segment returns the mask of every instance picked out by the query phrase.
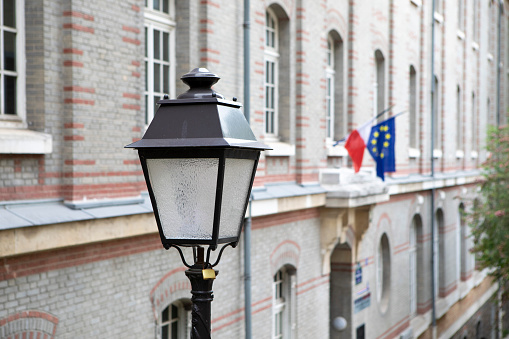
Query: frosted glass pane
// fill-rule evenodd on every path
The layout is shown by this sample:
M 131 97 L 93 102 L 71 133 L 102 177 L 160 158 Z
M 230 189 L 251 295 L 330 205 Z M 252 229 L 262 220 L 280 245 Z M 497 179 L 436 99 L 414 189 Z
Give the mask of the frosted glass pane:
M 225 171 L 223 191 L 219 239 L 230 237 L 237 237 L 241 220 L 244 216 L 244 206 L 248 193 L 255 160 L 246 159 L 233 159 L 227 158 L 225 164 Z
M 208 240 L 212 239 L 212 234 L 216 187 L 217 183 L 218 164 L 219 160 L 215 158 L 206 158 L 204 159 L 147 159 L 147 166 L 154 195 L 156 199 L 161 223 L 164 235 L 168 239 L 185 239 Z

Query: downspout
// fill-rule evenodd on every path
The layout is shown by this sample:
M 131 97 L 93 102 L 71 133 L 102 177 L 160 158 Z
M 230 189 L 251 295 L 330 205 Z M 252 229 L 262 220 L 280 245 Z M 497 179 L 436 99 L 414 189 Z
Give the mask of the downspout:
M 245 330 L 245 339 L 252 339 L 252 322 L 251 317 L 252 313 L 251 308 L 251 230 L 251 216 L 253 197 L 251 192 L 248 215 L 245 221 L 244 230 L 244 300 Z M 243 44 L 244 54 L 244 113 L 248 124 L 250 124 L 250 0 L 244 0 L 244 22 L 243 26 L 244 38 Z
M 431 190 L 431 211 L 430 215 L 431 219 L 431 287 L 432 309 L 432 338 L 437 339 L 436 326 L 436 318 L 435 279 L 435 219 L 434 215 L 435 203 L 435 186 L 434 151 L 435 143 L 434 145 L 435 129 L 435 107 L 434 102 L 436 99 L 436 94 L 434 70 L 435 54 L 434 48 L 435 46 L 435 21 L 434 16 L 436 3 L 436 0 L 432 0 L 432 9 L 431 18 L 432 22 L 431 26 L 432 30 L 431 47 L 431 159 L 430 159 L 432 187 Z

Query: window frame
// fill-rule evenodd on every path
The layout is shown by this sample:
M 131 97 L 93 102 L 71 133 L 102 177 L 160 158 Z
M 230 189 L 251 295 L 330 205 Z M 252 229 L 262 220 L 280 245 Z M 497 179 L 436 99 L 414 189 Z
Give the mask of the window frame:
M 409 285 L 410 289 L 409 293 L 410 311 L 410 317 L 414 316 L 417 312 L 417 274 L 417 227 L 415 217 L 412 220 L 409 232 Z
M 290 339 L 295 337 L 296 305 L 295 301 L 296 299 L 295 289 L 296 283 L 296 272 L 293 266 L 285 265 L 279 269 L 273 277 L 272 316 L 272 326 L 271 339 Z M 280 332 L 276 333 L 279 324 L 280 328 Z
M 278 18 L 270 8 L 266 8 L 266 17 L 264 31 L 265 31 L 264 52 L 264 133 L 269 142 L 272 138 L 272 140 L 277 142 L 279 133 L 279 90 L 279 60 L 280 56 L 279 51 L 279 25 Z M 269 82 L 268 75 L 268 67 L 269 62 L 273 66 L 272 75 L 273 79 Z M 272 101 L 273 108 L 268 103 L 267 92 L 271 90 L 273 94 Z M 269 18 L 274 23 L 273 28 L 269 24 Z M 272 36 L 274 39 L 268 39 L 268 36 Z
M 335 131 L 335 93 L 336 69 L 335 60 L 336 56 L 334 45 L 335 47 L 335 41 L 329 33 L 327 41 L 327 52 L 326 75 L 326 91 L 325 95 L 326 105 L 326 140 L 330 142 L 334 139 Z
M 6 28 L 3 24 L 3 15 L 0 19 L 0 96 L 0 128 L 27 128 L 26 117 L 26 104 L 25 95 L 26 74 L 25 35 L 25 27 L 24 0 L 14 0 L 15 7 L 16 29 Z M 16 37 L 15 41 L 16 45 L 16 70 L 12 71 L 4 70 L 4 31 L 15 33 Z M 5 75 L 16 77 L 16 108 L 14 114 L 9 114 L 5 113 L 5 100 L 4 95 L 5 91 L 4 80 Z M 3 8 L 3 0 L 0 5 Z
M 186 309 L 186 305 L 190 306 L 192 301 L 188 300 L 179 299 L 167 305 L 167 307 L 163 308 L 160 314 L 159 327 L 159 338 L 164 339 L 189 339 L 191 330 L 191 308 Z M 177 331 L 176 338 L 173 338 L 172 329 L 172 324 L 177 322 Z M 163 337 L 163 327 L 168 326 L 168 338 Z M 168 309 L 169 318 L 167 321 L 163 321 L 163 313 Z M 177 308 L 177 317 L 175 318 L 172 317 L 172 312 L 171 307 Z
M 156 111 L 156 102 L 155 97 L 163 98 L 164 94 L 168 94 L 170 98 L 175 96 L 175 72 L 176 58 L 175 54 L 176 36 L 176 23 L 174 19 L 175 8 L 173 0 L 167 0 L 169 3 L 169 14 L 151 8 L 145 7 L 145 20 L 144 24 L 145 36 L 145 50 L 144 54 L 145 80 L 144 96 L 145 100 L 145 125 L 148 126 L 152 120 Z M 164 61 L 164 57 L 157 59 L 154 56 L 154 31 L 160 31 L 160 52 L 163 56 L 164 37 L 164 33 L 168 33 L 168 61 Z M 160 91 L 156 92 L 154 86 L 154 69 L 156 64 L 160 65 L 161 85 Z M 165 92 L 163 75 L 165 66 L 168 66 L 168 93 Z M 153 8 L 153 0 L 151 3 Z

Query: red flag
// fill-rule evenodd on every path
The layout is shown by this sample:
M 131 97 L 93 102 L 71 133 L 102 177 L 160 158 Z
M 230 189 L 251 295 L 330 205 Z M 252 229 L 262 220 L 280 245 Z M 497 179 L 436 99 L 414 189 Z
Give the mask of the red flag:
M 352 160 L 354 165 L 354 169 L 356 173 L 360 170 L 362 164 L 364 152 L 366 148 L 366 144 L 370 136 L 372 120 L 370 120 L 357 129 L 352 132 L 349 136 L 344 146 L 347 150 Z

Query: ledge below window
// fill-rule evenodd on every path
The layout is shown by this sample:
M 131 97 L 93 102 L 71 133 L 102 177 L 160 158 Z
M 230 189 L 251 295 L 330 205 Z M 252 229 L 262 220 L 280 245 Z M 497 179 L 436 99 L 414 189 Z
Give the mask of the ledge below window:
M 348 152 L 344 146 L 340 145 L 337 146 L 327 145 L 327 156 L 332 157 L 343 157 L 348 156 Z
M 276 157 L 281 156 L 294 156 L 295 154 L 295 145 L 290 144 L 281 142 L 273 142 L 268 141 L 264 142 L 270 147 L 273 149 L 271 150 L 267 150 L 264 152 L 265 156 L 272 156 Z
M 48 154 L 52 153 L 52 136 L 44 133 L 20 129 L 0 129 L 0 154 Z

